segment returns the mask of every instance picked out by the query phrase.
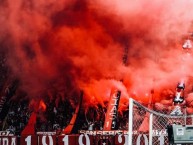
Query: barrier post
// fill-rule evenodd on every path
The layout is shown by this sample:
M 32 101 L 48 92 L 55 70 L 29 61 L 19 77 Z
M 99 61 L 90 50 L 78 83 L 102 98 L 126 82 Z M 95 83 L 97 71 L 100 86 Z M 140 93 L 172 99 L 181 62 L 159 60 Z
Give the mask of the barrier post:
M 131 98 L 129 98 L 129 119 L 128 117 L 129 123 L 128 128 L 129 138 L 128 145 L 132 145 L 132 141 L 133 129 L 133 99 Z
M 152 133 L 153 127 L 153 115 L 154 114 L 150 113 L 149 120 L 149 145 L 152 145 L 152 139 L 153 131 Z

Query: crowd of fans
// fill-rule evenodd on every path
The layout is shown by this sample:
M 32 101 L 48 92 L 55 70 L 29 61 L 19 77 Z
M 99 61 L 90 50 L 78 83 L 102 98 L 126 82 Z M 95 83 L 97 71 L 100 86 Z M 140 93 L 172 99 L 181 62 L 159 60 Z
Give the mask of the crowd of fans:
M 69 125 L 74 113 L 76 108 L 72 106 L 70 101 L 66 99 L 60 99 L 56 105 L 56 100 L 52 99 L 53 100 L 46 101 L 44 102 L 46 106 L 46 110 L 37 112 L 37 115 L 35 127 L 36 132 L 60 132 L 64 129 Z M 14 100 L 10 100 L 9 102 L 10 106 L 6 116 L 2 122 L 1 126 L 1 130 L 8 131 L 16 135 L 20 135 L 22 131 L 25 127 L 26 126 L 31 115 L 33 111 L 29 106 L 29 101 L 25 100 L 18 101 Z M 104 125 L 106 108 L 104 108 L 100 105 L 96 106 L 98 107 L 89 107 L 86 111 L 84 108 L 80 108 L 79 115 L 78 115 L 75 123 L 76 123 L 77 130 L 102 130 Z M 117 121 L 118 129 L 127 129 L 128 115 L 128 111 L 127 111 L 121 114 L 118 114 Z
M 2 128 L 4 130 L 9 131 L 14 134 L 19 135 L 26 125 L 30 116 L 30 112 L 31 113 L 28 108 L 28 103 L 25 101 L 18 102 L 12 101 L 11 104 L 11 106 L 5 119 L 4 120 Z
M 108 102 L 105 107 L 100 105 L 85 107 L 82 103 L 80 106 L 79 112 L 75 111 L 77 106 L 79 105 L 79 101 L 74 102 L 68 98 L 56 97 L 46 97 L 46 99 L 42 100 L 45 106 L 45 109 L 38 109 L 33 106 L 31 108 L 31 101 L 28 96 L 27 98 L 24 94 L 23 97 L 15 97 L 18 95 L 14 93 L 15 87 L 14 86 L 19 84 L 14 81 L 13 86 L 11 85 L 6 90 L 4 96 L 9 100 L 6 100 L 2 111 L 5 117 L 0 119 L 0 127 L 2 131 L 9 131 L 16 135 L 21 135 L 22 132 L 27 125 L 30 118 L 33 112 L 35 111 L 37 115 L 36 122 L 34 127 L 36 132 L 55 132 L 60 133 L 69 125 L 74 114 L 77 113 L 77 118 L 74 124 L 76 131 L 81 130 L 103 130 L 104 123 L 108 106 Z M 128 130 L 128 118 L 129 110 L 124 110 L 126 111 L 118 112 L 117 117 L 117 130 Z M 135 105 L 134 109 L 135 113 L 135 121 L 138 121 L 138 125 L 142 123 L 146 112 L 144 108 L 137 107 L 137 109 Z M 163 114 L 164 108 L 162 106 L 162 112 L 160 110 L 156 110 L 156 108 L 154 105 L 154 110 Z M 165 123 L 162 117 L 157 122 Z M 78 96 L 72 98 L 80 98 Z M 133 129 L 136 129 L 140 126 L 135 126 L 137 127 Z
M 57 104 L 56 104 L 54 99 L 45 102 L 46 106 L 46 110 L 45 111 L 40 113 L 37 118 L 36 126 L 36 130 L 37 132 L 44 131 L 57 131 L 61 130 L 67 126 L 70 122 L 71 119 L 74 112 L 74 108 L 71 106 L 70 102 L 66 99 L 64 100 L 60 99 Z

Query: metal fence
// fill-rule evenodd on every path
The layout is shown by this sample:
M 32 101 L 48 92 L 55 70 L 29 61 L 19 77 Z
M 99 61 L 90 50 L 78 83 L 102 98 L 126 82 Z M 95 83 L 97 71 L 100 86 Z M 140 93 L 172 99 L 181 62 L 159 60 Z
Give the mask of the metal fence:
M 128 126 L 129 134 L 129 140 L 128 144 L 131 145 L 164 145 L 169 144 L 168 142 L 167 129 L 167 125 L 172 124 L 182 124 L 191 125 L 193 121 L 192 122 L 193 118 L 192 114 L 187 116 L 184 112 L 184 114 L 180 116 L 173 116 L 169 114 L 171 113 L 165 112 L 164 108 L 160 108 L 156 111 L 153 109 L 149 109 L 149 108 L 130 98 L 129 113 L 129 128 Z

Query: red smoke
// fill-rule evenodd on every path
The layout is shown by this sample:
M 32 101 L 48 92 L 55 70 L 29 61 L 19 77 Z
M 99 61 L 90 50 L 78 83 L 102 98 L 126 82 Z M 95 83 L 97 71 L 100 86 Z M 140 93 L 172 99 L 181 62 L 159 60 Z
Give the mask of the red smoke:
M 145 0 L 133 1 L 127 1 L 109 0 L 105 1 L 97 0 L 90 2 L 86 0 L 79 1 L 77 0 L 51 0 L 47 1 L 43 0 L 38 1 L 28 0 L 30 1 L 18 0 L 14 3 L 9 0 L 1 1 L 1 7 L 0 12 L 2 15 L 0 23 L 3 28 L 0 32 L 0 39 L 8 54 L 7 62 L 13 74 L 21 80 L 21 88 L 27 92 L 31 98 L 50 96 L 56 94 L 61 97 L 69 97 L 83 89 L 85 93 L 86 101 L 85 105 L 95 105 L 98 103 L 104 105 L 103 102 L 109 99 L 111 88 L 116 87 L 122 91 L 121 100 L 121 104 L 123 108 L 128 101 L 129 96 L 147 104 L 151 95 L 151 90 L 154 89 L 154 101 L 166 99 L 170 96 L 166 90 L 174 91 L 177 82 L 181 79 L 185 79 L 188 83 L 188 77 L 191 76 L 193 62 L 191 56 L 185 60 L 181 48 L 182 42 L 182 36 L 186 35 L 189 30 L 191 31 L 191 24 L 192 20 L 191 15 L 192 10 L 191 6 L 192 2 L 188 0 L 185 2 L 177 1 L 173 2 L 163 1 L 150 2 Z

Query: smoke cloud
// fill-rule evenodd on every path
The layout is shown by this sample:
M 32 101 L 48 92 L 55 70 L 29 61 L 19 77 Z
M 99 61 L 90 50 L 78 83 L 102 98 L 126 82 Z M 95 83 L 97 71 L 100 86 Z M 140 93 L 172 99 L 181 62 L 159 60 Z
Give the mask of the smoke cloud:
M 151 90 L 154 89 L 154 101 L 160 101 L 172 96 L 166 90 L 174 90 L 176 83 L 182 79 L 188 83 L 187 86 L 191 85 L 190 79 L 193 69 L 192 56 L 183 52 L 182 47 L 183 42 L 191 31 L 193 19 L 191 15 L 193 2 L 190 0 L 182 1 L 178 0 L 174 1 L 167 1 L 159 0 L 155 1 L 139 0 L 134 1 L 128 0 L 108 0 L 104 1 L 100 0 L 89 1 L 85 0 L 80 1 L 76 0 L 41 0 L 37 1 L 31 0 L 17 0 L 13 2 L 10 0 L 2 0 L 0 6 L 0 26 L 1 24 L 0 35 L 1 49 L 7 52 L 7 64 L 10 68 L 12 75 L 16 76 L 21 82 L 21 89 L 25 90 L 31 98 L 42 97 L 46 94 L 56 94 L 62 97 L 69 97 L 81 90 L 85 91 L 86 103 L 94 105 L 98 103 L 103 104 L 103 102 L 109 99 L 110 92 L 112 88 L 117 88 L 121 90 L 122 94 L 121 104 L 127 103 L 130 96 L 146 104 L 151 96 Z

